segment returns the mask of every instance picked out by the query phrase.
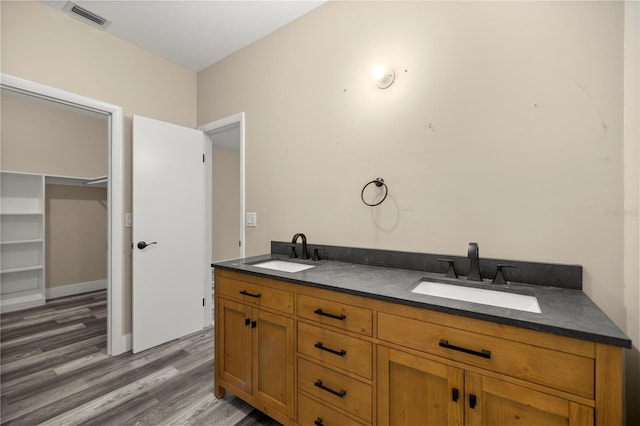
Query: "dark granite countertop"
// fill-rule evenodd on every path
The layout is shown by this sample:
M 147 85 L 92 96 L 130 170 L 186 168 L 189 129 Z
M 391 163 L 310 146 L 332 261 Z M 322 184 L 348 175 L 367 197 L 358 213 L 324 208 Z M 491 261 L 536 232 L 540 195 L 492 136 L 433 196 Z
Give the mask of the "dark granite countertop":
M 437 279 L 443 278 L 442 274 L 407 269 L 382 267 L 330 260 L 310 261 L 291 259 L 284 255 L 269 254 L 216 263 L 211 266 L 265 277 L 274 278 L 293 283 L 336 291 L 452 314 L 473 318 L 590 341 L 631 348 L 631 341 L 582 290 L 528 284 L 510 283 L 508 287 L 486 287 L 492 290 L 506 290 L 534 295 L 537 299 L 542 313 L 535 313 L 412 293 L 411 289 L 424 278 Z M 278 259 L 314 265 L 311 269 L 293 273 L 260 268 L 252 265 L 268 259 Z

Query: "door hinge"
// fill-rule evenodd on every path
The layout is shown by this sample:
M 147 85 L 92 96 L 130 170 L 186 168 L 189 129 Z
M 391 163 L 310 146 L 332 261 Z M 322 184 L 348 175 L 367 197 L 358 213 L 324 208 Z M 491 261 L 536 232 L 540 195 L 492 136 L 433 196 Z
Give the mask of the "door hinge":
M 202 305 L 204 308 L 205 304 L 205 298 L 203 298 L 202 301 Z
M 203 153 L 202 158 L 203 164 L 205 161 L 205 153 L 204 155 Z
M 242 247 L 242 242 L 243 241 L 239 240 L 239 247 Z

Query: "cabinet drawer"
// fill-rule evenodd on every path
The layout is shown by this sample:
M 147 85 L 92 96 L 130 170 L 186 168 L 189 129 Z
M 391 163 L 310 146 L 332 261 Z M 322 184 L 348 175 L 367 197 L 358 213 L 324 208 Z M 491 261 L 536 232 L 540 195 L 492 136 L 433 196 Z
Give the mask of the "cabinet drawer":
M 372 311 L 342 303 L 303 295 L 299 295 L 297 305 L 298 311 L 298 316 L 316 321 L 323 324 L 339 328 L 343 330 L 354 332 L 370 336 L 372 335 Z
M 372 387 L 366 384 L 327 368 L 318 365 L 298 357 L 298 389 L 314 396 L 345 411 L 355 415 L 363 419 L 368 422 L 372 422 Z
M 369 379 L 372 379 L 372 344 L 363 340 L 301 322 L 298 322 L 298 352 L 326 363 Z
M 257 284 L 240 281 L 220 276 L 215 284 L 215 290 L 216 294 L 241 301 L 245 303 L 281 311 L 289 314 L 293 314 L 293 293 Z
M 306 396 L 303 394 L 298 394 L 298 412 L 297 423 L 303 426 L 361 426 L 365 423 L 359 423 L 329 407 L 319 403 Z
M 378 337 L 383 340 L 457 361 L 497 372 L 592 399 L 594 395 L 594 376 L 595 366 L 594 359 L 476 333 L 380 312 L 378 316 Z

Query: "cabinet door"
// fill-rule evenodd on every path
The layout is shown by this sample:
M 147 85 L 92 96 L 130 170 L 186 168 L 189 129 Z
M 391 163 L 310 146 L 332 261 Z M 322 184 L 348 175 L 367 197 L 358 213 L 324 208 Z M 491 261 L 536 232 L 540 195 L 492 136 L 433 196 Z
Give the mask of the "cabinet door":
M 295 360 L 294 323 L 292 319 L 253 308 L 252 318 L 254 358 L 253 359 L 253 396 L 289 417 L 294 419 L 294 376 Z
M 533 426 L 554 425 L 586 426 L 594 424 L 594 415 L 593 408 L 578 404 L 564 399 L 485 376 L 477 374 L 465 372 L 465 403 L 466 409 L 465 416 L 467 425 L 471 426 L 507 424 L 529 425 Z
M 251 339 L 251 308 L 243 304 L 220 298 L 217 315 L 217 329 L 220 334 L 217 338 L 219 346 L 216 351 L 217 376 L 221 378 L 244 392 L 251 393 L 252 378 L 251 371 L 252 366 Z
M 463 370 L 449 366 L 389 348 L 379 346 L 377 359 L 378 399 L 377 403 L 378 409 L 377 417 L 379 425 L 462 425 L 464 410 L 464 374 Z

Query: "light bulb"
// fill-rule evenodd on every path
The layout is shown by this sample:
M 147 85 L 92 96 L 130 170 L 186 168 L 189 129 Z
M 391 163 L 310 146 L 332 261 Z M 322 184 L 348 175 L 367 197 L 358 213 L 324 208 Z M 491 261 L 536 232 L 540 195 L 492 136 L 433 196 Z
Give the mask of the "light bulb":
M 387 70 L 386 72 L 386 68 L 384 65 L 378 64 L 373 69 L 372 75 L 373 75 L 374 80 L 378 81 L 385 77 Z

